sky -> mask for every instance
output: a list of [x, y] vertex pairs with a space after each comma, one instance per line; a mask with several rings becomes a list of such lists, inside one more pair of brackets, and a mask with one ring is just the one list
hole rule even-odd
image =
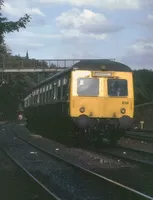
[[12, 51], [13, 55], [18, 55], [25, 56], [27, 50], [28, 50], [30, 58], [41, 59], [73, 59], [103, 58], [114, 59], [128, 65], [133, 69], [140, 69], [144, 68], [149, 69], [153, 69], [153, 0], [5, 0], [4, 6], [2, 12], [6, 16], [11, 20], [16, 20], [23, 16], [26, 13], [31, 15], [31, 22], [28, 24], [26, 29], [20, 29], [20, 31], [5, 35], [5, 40]]

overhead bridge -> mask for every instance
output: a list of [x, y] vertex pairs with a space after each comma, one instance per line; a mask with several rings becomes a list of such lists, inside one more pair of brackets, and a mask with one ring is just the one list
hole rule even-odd
[[9, 69], [4, 68], [3, 70], [1, 67], [0, 72], [8, 73], [19, 72], [59, 72], [64, 70], [67, 68], [37, 68], [36, 69], [34, 68], [29, 69], [31, 68], [23, 68], [19, 69], [19, 68], [14, 69], [16, 68], [11, 69], [7, 68]]
[[0, 73], [10, 73], [19, 72], [23, 73], [30, 72], [47, 72], [54, 73], [62, 71], [70, 67], [81, 60], [82, 59], [58, 59], [42, 60], [28, 59], [24, 59], [17, 57], [11, 57], [3, 58], [3, 60], [0, 56]]
[[[89, 60], [87, 61], [94, 60], [100, 60], [98, 59], [56, 59], [42, 60], [30, 59], [26, 59], [18, 57], [1, 57], [0, 55], [0, 73], [10, 73], [19, 72], [23, 73], [30, 72], [47, 72], [54, 73], [62, 71], [68, 68], [81, 61], [82, 60]], [[111, 60], [113, 59], [108, 59]]]

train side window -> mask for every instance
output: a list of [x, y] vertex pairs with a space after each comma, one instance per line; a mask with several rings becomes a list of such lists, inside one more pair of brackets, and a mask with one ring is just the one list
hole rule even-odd
[[29, 100], [29, 106], [31, 106], [31, 95], [30, 93]]
[[35, 89], [34, 93], [34, 97], [33, 104], [35, 105], [36, 104], [37, 92]]
[[33, 98], [32, 104], [34, 105], [35, 103], [35, 91], [33, 91], [32, 99]]
[[39, 103], [38, 102], [39, 90], [37, 88], [36, 93], [36, 97], [35, 104]]
[[30, 96], [28, 96], [28, 106], [30, 106], [30, 101], [29, 100]]
[[30, 107], [31, 105], [31, 95], [30, 93], [29, 101]]
[[45, 85], [43, 88], [43, 103], [45, 103], [46, 99], [46, 94]]
[[35, 90], [33, 93], [33, 106], [35, 103]]
[[36, 102], [37, 103], [35, 104], [40, 103], [40, 99], [38, 98], [40, 98], [39, 93], [39, 89], [37, 89], [37, 91]]
[[33, 105], [33, 101], [34, 99], [33, 96], [34, 98], [34, 93], [32, 91], [31, 100], [31, 105]]
[[42, 105], [43, 101], [43, 97], [42, 88], [40, 88], [40, 102]]
[[27, 97], [27, 108], [29, 105], [29, 97]]
[[50, 84], [49, 89], [49, 98], [52, 99], [53, 99], [53, 88], [52, 84]]
[[49, 89], [48, 91], [49, 85], [47, 85], [46, 88], [46, 101], [47, 103], [49, 98], [48, 97]]
[[48, 84], [48, 101], [49, 103], [50, 95], [50, 84]]
[[33, 93], [32, 91], [31, 98], [31, 105], [33, 105]]
[[45, 87], [45, 102], [47, 102], [47, 84]]
[[30, 105], [32, 105], [32, 94], [30, 97]]
[[52, 83], [52, 84], [51, 97], [52, 101], [54, 98], [54, 83]]
[[58, 86], [57, 91], [57, 99], [61, 99], [61, 80], [58, 80], [58, 83], [57, 88]]
[[57, 98], [57, 83], [54, 82], [53, 93], [54, 91], [53, 99], [56, 100]]
[[31, 99], [31, 103], [33, 106], [34, 102], [34, 92], [32, 92]]
[[27, 107], [27, 99], [24, 99], [24, 107]]
[[32, 103], [34, 106], [35, 95], [33, 91], [32, 99]]
[[68, 77], [64, 77], [63, 80], [63, 84], [62, 97], [64, 100], [68, 100], [68, 91], [69, 85], [69, 81]]

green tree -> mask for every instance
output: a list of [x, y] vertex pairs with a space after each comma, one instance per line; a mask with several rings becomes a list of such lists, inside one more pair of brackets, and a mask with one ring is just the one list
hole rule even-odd
[[135, 70], [134, 73], [134, 83], [135, 99], [135, 103], [138, 104], [144, 103], [146, 102], [153, 101], [153, 71], [151, 70], [141, 69], [143, 70]]
[[4, 17], [2, 14], [1, 9], [2, 11], [2, 7], [4, 4], [4, 0], [0, 0], [0, 43], [1, 45], [4, 41], [4, 34], [16, 31], [19, 31], [20, 28], [26, 28], [26, 25], [29, 21], [30, 23], [30, 16], [26, 14], [17, 21], [9, 21], [8, 18]]
[[[4, 78], [4, 76], [11, 76], [8, 78], [12, 80], [7, 84], [2, 85], [0, 86], [4, 86], [0, 88], [0, 94], [2, 98], [0, 100], [0, 110], [7, 119], [9, 119], [9, 117], [13, 117], [12, 114], [15, 116], [18, 102], [19, 102], [20, 94], [24, 93], [24, 92], [28, 86], [26, 85], [28, 80], [27, 81], [26, 77], [23, 79], [23, 77], [17, 77], [13, 75], [9, 75], [1, 73], [0, 76], [1, 82]], [[8, 47], [5, 43], [4, 38], [5, 34], [16, 31], [19, 31], [21, 27], [22, 28], [26, 28], [27, 23], [30, 22], [31, 17], [27, 14], [20, 18], [16, 21], [12, 21], [10, 20], [2, 14], [2, 8], [4, 5], [4, 0], [0, 0], [0, 67], [4, 66], [3, 65], [4, 60], [7, 61], [11, 59], [13, 62], [13, 60], [17, 60], [16, 56], [15, 59], [12, 58], [15, 56], [11, 56], [11, 52]], [[22, 80], [26, 81], [20, 81]]]

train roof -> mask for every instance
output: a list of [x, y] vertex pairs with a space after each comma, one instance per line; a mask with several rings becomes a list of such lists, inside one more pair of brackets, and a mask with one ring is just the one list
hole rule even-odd
[[57, 73], [54, 75], [46, 79], [39, 84], [32, 89], [34, 89], [38, 88], [40, 86], [44, 85], [44, 84], [49, 82], [52, 79], [54, 79], [63, 75], [73, 70], [85, 70], [100, 71], [98, 70], [107, 71], [113, 71], [128, 72], [132, 72], [131, 68], [124, 64], [119, 62], [113, 61], [115, 60], [105, 59], [83, 59], [85, 60], [81, 60], [70, 67], [66, 69], [61, 72]]
[[119, 62], [113, 61], [115, 60], [105, 59], [94, 59], [92, 60], [81, 60], [80, 62], [76, 63], [71, 67], [73, 68], [77, 68], [79, 70], [96, 70], [115, 71], [126, 72], [130, 72], [132, 71], [131, 68], [124, 64]]

